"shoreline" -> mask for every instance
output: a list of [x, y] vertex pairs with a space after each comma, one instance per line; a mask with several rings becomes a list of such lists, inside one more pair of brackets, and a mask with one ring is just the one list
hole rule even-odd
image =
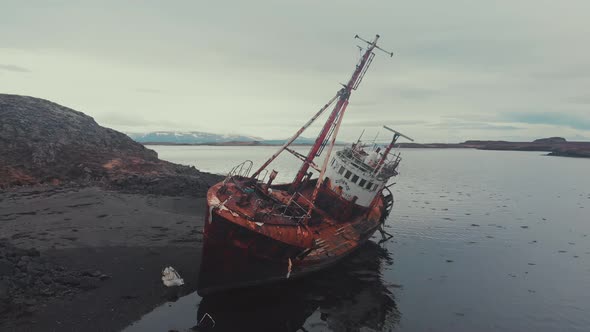
[[[128, 326], [159, 305], [195, 291], [201, 255], [201, 236], [204, 212], [204, 198], [162, 196], [114, 192], [95, 187], [81, 188], [63, 188], [29, 187], [16, 190], [0, 192], [0, 207], [3, 231], [1, 236], [17, 248], [26, 249], [35, 248], [43, 261], [69, 273], [71, 281], [65, 286], [49, 280], [49, 284], [67, 288], [62, 295], [48, 296], [42, 294], [30, 295], [21, 307], [8, 305], [9, 311], [1, 314], [0, 330], [15, 331], [93, 331], [120, 330]], [[173, 266], [185, 280], [186, 284], [179, 287], [166, 288], [161, 282], [161, 271], [167, 266]], [[87, 287], [79, 283], [90, 270], [107, 277]], [[40, 276], [29, 278], [31, 282], [39, 284]]]
[[[398, 143], [397, 146], [401, 148], [432, 149], [471, 149], [484, 150], [507, 151], [528, 151], [547, 152], [547, 155], [552, 156], [583, 158], [590, 158], [590, 142], [548, 142], [543, 140], [531, 142], [486, 141], [472, 141], [474, 140], [461, 143]], [[274, 147], [281, 146], [281, 144], [267, 144], [259, 142], [235, 142], [213, 143], [178, 143], [138, 142], [146, 146], [227, 146], [231, 147], [240, 146], [249, 146]], [[311, 146], [311, 144], [292, 144], [295, 146]], [[341, 146], [348, 145], [344, 143], [335, 144]]]

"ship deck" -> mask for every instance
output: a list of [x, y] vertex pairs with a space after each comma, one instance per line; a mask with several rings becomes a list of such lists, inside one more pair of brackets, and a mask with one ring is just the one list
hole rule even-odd
[[329, 189], [321, 188], [316, 205], [308, 212], [315, 181], [305, 184], [297, 194], [290, 194], [287, 189], [289, 185], [278, 185], [266, 187], [248, 179], [235, 179], [214, 185], [209, 191], [208, 198], [211, 213], [216, 214], [234, 224], [282, 243], [299, 248], [300, 252], [293, 259], [293, 264], [310, 265], [344, 255], [353, 250], [372, 235], [379, 225], [384, 211], [383, 199], [379, 197], [370, 209], [362, 208], [342, 199]]

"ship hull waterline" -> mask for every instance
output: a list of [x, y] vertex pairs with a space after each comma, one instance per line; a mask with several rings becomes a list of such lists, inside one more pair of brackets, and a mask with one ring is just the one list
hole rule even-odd
[[[305, 245], [301, 243], [289, 243], [272, 234], [281, 234], [293, 232], [293, 226], [273, 226], [269, 225], [259, 226], [250, 225], [255, 223], [227, 213], [227, 209], [219, 208], [219, 199], [217, 192], [221, 184], [217, 184], [209, 190], [208, 195], [201, 264], [197, 290], [201, 296], [264, 284], [282, 282], [301, 277], [331, 267], [361, 247], [378, 230], [388, 213], [384, 208], [383, 197], [379, 195], [373, 211], [349, 221], [343, 221], [332, 227], [321, 226], [321, 232], [311, 225], [307, 234], [314, 233], [323, 234], [322, 243], [324, 248], [320, 249], [315, 245]], [[264, 227], [279, 229], [264, 234], [257, 230]]]

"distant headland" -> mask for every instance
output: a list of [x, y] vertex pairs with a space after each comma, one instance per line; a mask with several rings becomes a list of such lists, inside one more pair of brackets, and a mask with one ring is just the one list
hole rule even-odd
[[411, 148], [469, 148], [483, 150], [529, 151], [549, 152], [548, 155], [553, 156], [575, 157], [584, 158], [590, 158], [590, 142], [569, 142], [565, 139], [561, 137], [551, 137], [538, 139], [531, 142], [515, 142], [503, 141], [481, 140], [469, 140], [462, 143], [451, 144], [439, 143], [422, 144], [418, 143], [400, 143], [400, 147]]

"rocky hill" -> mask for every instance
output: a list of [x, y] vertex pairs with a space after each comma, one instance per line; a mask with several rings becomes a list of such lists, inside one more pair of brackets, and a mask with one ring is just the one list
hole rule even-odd
[[526, 151], [540, 151], [549, 152], [549, 155], [555, 156], [578, 157], [586, 158], [590, 157], [590, 142], [570, 142], [563, 138], [559, 137], [552, 137], [546, 138], [537, 139], [532, 142], [518, 142], [496, 141], [468, 141], [463, 144], [467, 147], [472, 147], [484, 150], [503, 150]]
[[547, 138], [543, 138], [534, 140], [533, 143], [546, 144], [558, 144], [567, 143], [567, 141], [565, 138], [559, 137], [551, 137]]
[[0, 188], [21, 185], [28, 185], [48, 183], [55, 184], [71, 183], [78, 184], [98, 184], [108, 187], [130, 191], [146, 192], [173, 195], [202, 195], [210, 184], [218, 181], [218, 176], [200, 172], [193, 167], [177, 165], [158, 159], [157, 153], [134, 141], [124, 134], [97, 124], [93, 118], [82, 113], [46, 100], [24, 96], [0, 94], [0, 184]]

